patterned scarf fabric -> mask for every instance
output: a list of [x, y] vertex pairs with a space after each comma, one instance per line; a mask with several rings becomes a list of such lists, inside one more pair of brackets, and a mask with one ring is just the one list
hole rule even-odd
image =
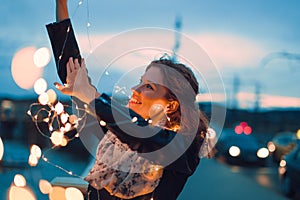
[[110, 131], [108, 131], [100, 142], [97, 149], [96, 160], [94, 165], [85, 179], [87, 181], [95, 188], [99, 190], [104, 188], [112, 195], [120, 198], [127, 199], [133, 198], [139, 196], [153, 192], [158, 185], [163, 172], [163, 167], [152, 163], [148, 160], [138, 155], [137, 151], [132, 151], [127, 144], [123, 143]]

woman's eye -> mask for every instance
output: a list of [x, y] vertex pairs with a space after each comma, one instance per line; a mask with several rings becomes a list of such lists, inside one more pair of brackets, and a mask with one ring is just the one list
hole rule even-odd
[[153, 90], [153, 88], [150, 84], [146, 84], [146, 88]]

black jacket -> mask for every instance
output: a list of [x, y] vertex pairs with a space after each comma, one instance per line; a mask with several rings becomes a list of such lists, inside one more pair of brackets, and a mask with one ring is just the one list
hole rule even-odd
[[[163, 174], [159, 184], [153, 193], [133, 198], [136, 200], [141, 200], [153, 198], [155, 200], [175, 200], [182, 190], [189, 176], [193, 174], [200, 160], [198, 154], [202, 141], [198, 133], [190, 142], [187, 137], [176, 133], [172, 131], [150, 126], [147, 121], [131, 110], [122, 106], [115, 102], [106, 94], [102, 94], [99, 98], [92, 101], [89, 107], [90, 112], [96, 116], [98, 120], [102, 120], [106, 122], [106, 128], [111, 130], [122, 142], [128, 144], [131, 149], [135, 150], [148, 159], [156, 163], [165, 166]], [[69, 57], [80, 58], [80, 53], [71, 23], [70, 18], [60, 22], [46, 25], [50, 39], [56, 63], [58, 74], [62, 82], [66, 82], [66, 64]], [[88, 191], [89, 199], [98, 199], [98, 194], [100, 199], [111, 200], [120, 199], [112, 196], [104, 189], [97, 191], [89, 185]], [[161, 153], [147, 153], [155, 151], [167, 146], [167, 148]], [[137, 121], [132, 122], [132, 117], [136, 117]], [[177, 158], [170, 162], [168, 158]], [[133, 135], [142, 136], [137, 138]]]

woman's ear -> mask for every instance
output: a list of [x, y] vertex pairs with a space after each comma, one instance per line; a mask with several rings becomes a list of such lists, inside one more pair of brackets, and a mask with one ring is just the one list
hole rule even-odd
[[173, 100], [169, 102], [167, 106], [167, 112], [170, 113], [174, 112], [178, 109], [179, 105], [178, 101], [174, 100]]

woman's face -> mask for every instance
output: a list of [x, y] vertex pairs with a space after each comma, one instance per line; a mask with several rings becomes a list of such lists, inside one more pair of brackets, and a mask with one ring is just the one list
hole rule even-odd
[[141, 78], [140, 84], [137, 85], [131, 88], [132, 92], [132, 96], [128, 103], [128, 107], [144, 118], [146, 119], [149, 118], [149, 113], [152, 105], [158, 104], [162, 106], [163, 108], [167, 107], [168, 101], [166, 98], [167, 91], [166, 87], [163, 86], [163, 76], [161, 71], [159, 67], [152, 66], [147, 70]]

